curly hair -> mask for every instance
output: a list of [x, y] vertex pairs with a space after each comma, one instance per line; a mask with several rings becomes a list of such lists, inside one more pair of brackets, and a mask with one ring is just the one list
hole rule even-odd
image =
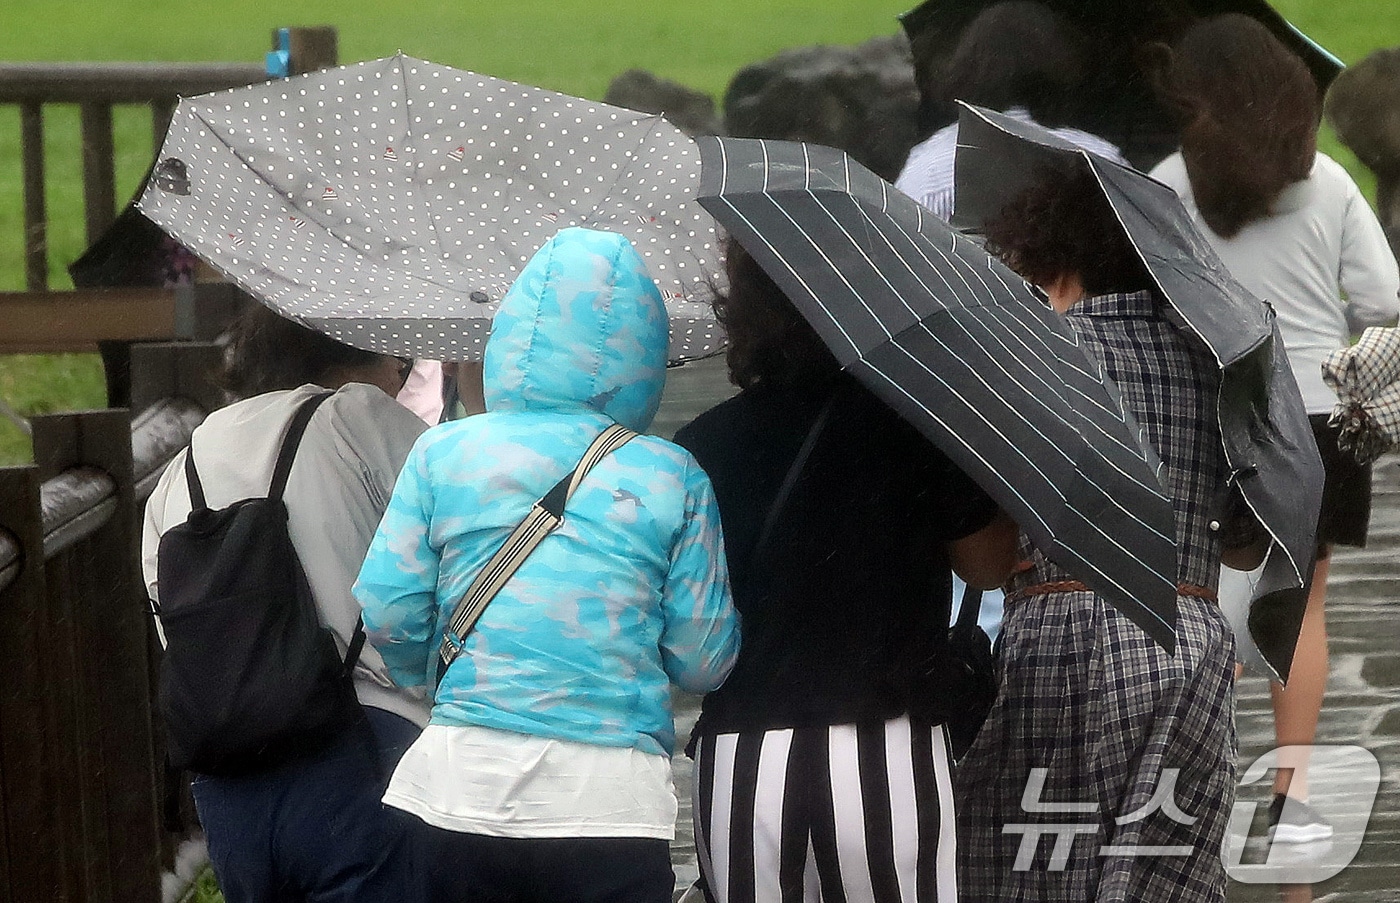
[[1052, 127], [1067, 124], [1075, 88], [1082, 82], [1085, 72], [1081, 36], [1061, 16], [1043, 4], [1026, 0], [1012, 0], [987, 7], [967, 26], [948, 64], [940, 91], [941, 99], [947, 103], [959, 100], [1000, 111], [1023, 106], [1040, 124]]
[[1088, 295], [1149, 290], [1156, 284], [1131, 243], [1089, 168], [1080, 162], [1063, 166], [1042, 166], [1036, 170], [1033, 184], [984, 223], [987, 249], [1032, 284], [1047, 286], [1068, 272], [1078, 275]]
[[731, 382], [743, 390], [757, 386], [784, 387], [824, 381], [839, 372], [839, 365], [814, 330], [779, 287], [746, 250], [732, 237], [725, 242], [725, 263], [728, 288], [724, 291], [716, 290], [712, 304], [728, 338], [726, 361]]
[[349, 346], [275, 313], [261, 304], [253, 304], [235, 321], [230, 330], [220, 382], [225, 390], [238, 398], [246, 398], [272, 391], [293, 389], [308, 383], [318, 383], [339, 367], [356, 368], [373, 365], [382, 355]]
[[1180, 130], [1182, 154], [1197, 205], [1205, 222], [1218, 234], [1229, 239], [1250, 223], [1271, 215], [1274, 202], [1286, 187], [1307, 177], [1313, 165], [1321, 112], [1317, 86], [1304, 62], [1254, 18], [1233, 12], [1196, 22], [1172, 47], [1153, 45], [1153, 84], [1164, 105], [1170, 110]]

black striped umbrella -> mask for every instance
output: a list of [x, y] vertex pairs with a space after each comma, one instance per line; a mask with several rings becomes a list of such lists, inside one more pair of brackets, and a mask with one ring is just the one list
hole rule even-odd
[[1315, 549], [1316, 516], [1322, 497], [1323, 471], [1310, 424], [1270, 307], [1234, 279], [1172, 189], [1138, 172], [1070, 145], [1046, 130], [985, 109], [964, 105], [960, 114], [954, 223], [975, 228], [1010, 202], [1046, 167], [1081, 166], [1092, 171], [1102, 192], [1164, 298], [1210, 349], [1221, 369], [1220, 421], [1223, 447], [1233, 477], [1254, 513], [1274, 540], [1255, 592], [1257, 597], [1250, 623], [1261, 653], [1280, 674], [1287, 674], [1306, 597], [1305, 591]]
[[1013, 516], [1041, 550], [1107, 598], [1169, 651], [1174, 649], [1176, 553], [1172, 507], [1155, 475], [1160, 464], [1097, 365], [1084, 354], [1074, 334], [1022, 279], [883, 180], [834, 149], [789, 142], [701, 137], [702, 176], [700, 202], [753, 256], [786, 292], [845, 368], [927, 436]]

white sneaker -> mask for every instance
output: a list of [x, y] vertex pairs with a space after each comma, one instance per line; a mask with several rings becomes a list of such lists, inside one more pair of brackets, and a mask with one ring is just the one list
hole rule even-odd
[[1269, 810], [1269, 836], [1273, 842], [1299, 844], [1325, 840], [1332, 837], [1334, 832], [1333, 826], [1319, 813], [1305, 802], [1280, 794], [1275, 794]]

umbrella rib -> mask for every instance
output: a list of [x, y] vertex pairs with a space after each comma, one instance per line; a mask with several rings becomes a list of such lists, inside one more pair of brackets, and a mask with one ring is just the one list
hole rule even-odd
[[[409, 94], [408, 71], [404, 55], [401, 51], [397, 56], [400, 74], [404, 107], [404, 116], [405, 138], [411, 138], [412, 142], [414, 164], [408, 182], [412, 200], [421, 203], [428, 226], [431, 230], [433, 236], [431, 244], [436, 246], [438, 258], [444, 256], [444, 249], [436, 218], [433, 214], [429, 198], [430, 192], [419, 192], [417, 180], [421, 165], [417, 136], [413, 128], [412, 102]], [[440, 286], [450, 291], [454, 288], [447, 286]]]
[[670, 125], [660, 113], [641, 117], [650, 120], [646, 132], [638, 138], [632, 148], [626, 152], [627, 165], [625, 168], [619, 167], [616, 176], [606, 189], [598, 193], [598, 198], [586, 215], [580, 218], [579, 225], [592, 224], [596, 222], [595, 217], [613, 195], [614, 191], [632, 171], [640, 158], [634, 149], [646, 146], [651, 140], [655, 132]]
[[[1026, 511], [1033, 515], [1047, 535], [1053, 535], [1049, 526], [1016, 487], [1004, 478], [979, 450], [949, 426], [945, 420], [886, 373], [873, 367], [869, 370], [883, 379], [895, 390], [902, 394], [986, 467], [987, 471], [1013, 495], [1021, 501]], [[1101, 536], [1112, 546], [1122, 551], [1128, 559], [1136, 562], [1146, 570], [1155, 573], [1149, 564], [1105, 530], [1095, 521], [1070, 504], [1053, 481], [1046, 479], [1046, 484], [1065, 505], [1067, 510], [1075, 513], [1089, 529]], [[1165, 536], [1150, 524], [1118, 505], [1120, 509], [1134, 518], [1150, 532], [1175, 546], [1175, 540]], [[1046, 476], [1015, 444], [1008, 441], [1006, 446], [1022, 456], [1039, 475]], [[1104, 580], [1126, 593], [1126, 589], [1091, 565], [1091, 569], [1103, 576]], [[986, 423], [985, 417], [970, 406]], [[912, 358], [906, 349], [899, 349]], [[928, 371], [938, 380], [938, 375]]]
[[[891, 338], [893, 335], [888, 328], [866, 301], [862, 294], [849, 281], [842, 270], [831, 259], [824, 248], [816, 241], [812, 237], [802, 225], [796, 220], [791, 215], [777, 200], [770, 195], [764, 195], [778, 212], [782, 214], [822, 258], [832, 272], [836, 274], [851, 293], [870, 316], [887, 338]], [[812, 292], [812, 296], [815, 302], [834, 322], [836, 318], [832, 316], [829, 308], [820, 299], [816, 293]], [[853, 342], [853, 346], [859, 353], [859, 347]], [[777, 255], [782, 259], [781, 255]]]
[[720, 171], [720, 184], [718, 194], [720, 197], [724, 197], [726, 192], [728, 171], [729, 170], [726, 147], [723, 141], [714, 142], [719, 150], [721, 160]]
[[[949, 355], [954, 360], [960, 360], [959, 357], [952, 353], [952, 351], [940, 336], [925, 323], [923, 318], [918, 318], [917, 311], [914, 311], [914, 308], [910, 306], [909, 302], [905, 301], [902, 294], [900, 294], [886, 276], [881, 267], [875, 266], [875, 262], [870, 258], [868, 254], [858, 241], [856, 241], [854, 236], [841, 222], [823, 202], [822, 204], [822, 197], [818, 196], [815, 192], [808, 192], [821, 210], [832, 222], [841, 233], [841, 234], [846, 235], [847, 240], [855, 250], [855, 252], [860, 253], [861, 257], [865, 262], [871, 271], [878, 275], [882, 282], [889, 291], [889, 293], [899, 300], [900, 304], [903, 304], [905, 309], [915, 316], [916, 316], [916, 325], [924, 329], [932, 339], [933, 339], [946, 351], [948, 351]], [[860, 202], [855, 202], [854, 206], [860, 215], [874, 231], [876, 235], [879, 235], [889, 249], [890, 253], [893, 253], [903, 264], [905, 269], [909, 270], [910, 274], [914, 274], [914, 279], [918, 279], [917, 275], [904, 257], [889, 240], [889, 237], [876, 225], [874, 220], [866, 214], [863, 206], [862, 208]], [[962, 393], [958, 392], [952, 385], [938, 374], [937, 374], [923, 361], [918, 360], [903, 347], [897, 341], [897, 337], [890, 334], [889, 329], [885, 329], [885, 335], [889, 337], [890, 342], [907, 356], [915, 364], [916, 364], [935, 379], [949, 391], [960, 398], [962, 398]], [[1139, 486], [1153, 494], [1164, 499], [1165, 501], [1166, 495], [1162, 494], [1161, 487], [1152, 487], [1147, 484], [1143, 483], [1130, 473], [1127, 473], [1126, 470], [1121, 469], [1119, 465], [1101, 451], [1089, 441], [1089, 448], [1093, 449], [1102, 461], [1104, 461], [1112, 468], [1126, 477]], [[999, 435], [1009, 448], [1015, 448], [1017, 453], [1021, 454], [1023, 459], [1038, 473], [1045, 473], [1033, 462], [1019, 449], [1018, 445], [1016, 445], [996, 426], [987, 419], [986, 415], [977, 410], [977, 407], [969, 404], [966, 408], [977, 414], [977, 415], [995, 434]], [[1084, 478], [1096, 488], [1102, 494], [1112, 502], [1114, 506], [1118, 508], [1130, 517], [1137, 518], [1137, 515], [1123, 507], [1123, 506], [1117, 498], [1109, 495], [1103, 486], [1100, 486], [1092, 480], [1088, 480], [1088, 475]], [[840, 274], [840, 270], [830, 262], [830, 258], [827, 258], [826, 253], [823, 249], [816, 248], [816, 243], [806, 231], [798, 227], [798, 231], [802, 231], [802, 236], [820, 253], [822, 253], [822, 258], [826, 260], [827, 264], [836, 272]], [[971, 367], [967, 368], [974, 379], [986, 388], [988, 392], [994, 392], [993, 386], [987, 380], [981, 372], [975, 370]], [[1066, 427], [1070, 428], [1074, 428], [1070, 422], [1061, 417], [1052, 409], [1049, 406], [1045, 405], [1042, 399], [1037, 398], [1036, 402], [1043, 406], [1046, 410]], [[1039, 433], [1039, 430], [1035, 430], [1035, 428], [1028, 418], [1021, 411], [1017, 406], [1008, 406], [1021, 420], [1027, 426]], [[967, 337], [977, 344], [977, 347], [986, 351], [986, 347], [974, 337], [970, 331], [966, 329], [966, 326], [959, 322], [959, 326], [963, 326], [963, 331]], [[1057, 447], [1057, 445], [1051, 444], [1051, 448], [1054, 448], [1065, 462], [1070, 464], [1074, 463], [1068, 454], [1062, 449]], [[1175, 542], [1175, 538], [1171, 536], [1167, 536], [1148, 525], [1148, 529], [1170, 542]], [[1019, 381], [1003, 368], [1001, 369], [1012, 383], [1019, 386]], [[871, 311], [871, 315], [875, 317], [874, 310], [873, 312], [865, 302], [863, 297], [861, 301], [867, 311]], [[983, 282], [983, 288], [986, 288], [988, 296], [991, 292], [991, 288], [987, 286]], [[818, 301], [818, 305], [823, 309], [827, 309], [825, 304], [822, 304], [822, 302]], [[924, 287], [926, 292], [928, 287], [923, 282], [920, 278], [920, 284]], [[1047, 476], [1045, 481], [1053, 486], [1053, 482]], [[1113, 539], [1104, 532], [1103, 536], [1113, 542]], [[987, 357], [995, 360], [994, 356], [987, 354]], [[846, 280], [845, 274], [841, 274], [841, 279]], [[1033, 396], [1033, 392], [1026, 392], [1026, 395]], [[971, 285], [969, 287], [969, 291], [974, 291]], [[774, 206], [778, 206], [776, 200], [774, 200]], [[876, 316], [876, 322], [880, 322], [878, 316]], [[850, 285], [847, 280], [847, 286], [851, 286]], [[880, 323], [883, 329], [883, 322]], [[777, 208], [781, 210], [781, 206]], [[826, 315], [830, 316], [830, 312]], [[1099, 433], [1103, 433], [1101, 429]], [[1063, 496], [1061, 496], [1061, 500], [1063, 500]]]
[[[903, 298], [879, 267], [877, 267], [869, 255], [856, 239], [825, 204], [816, 193], [809, 192], [818, 206], [827, 216], [841, 233], [846, 236], [851, 245], [860, 255], [872, 272], [876, 273], [892, 295], [900, 301], [910, 313], [918, 317], [917, 313]], [[865, 302], [862, 296], [857, 293], [856, 297], [861, 299], [862, 306], [866, 308], [881, 326], [891, 342], [912, 361], [949, 390], [954, 395], [962, 397], [961, 393], [923, 362], [918, 360], [898, 343], [897, 339], [889, 331]], [[1045, 474], [1043, 470], [1021, 452], [1016, 445], [974, 405], [968, 404], [967, 407], [971, 410], [1010, 447], [1015, 449], [1037, 473]], [[1090, 442], [1089, 447], [1103, 460], [1115, 470], [1149, 492], [1161, 498], [1166, 498], [1161, 492], [1159, 487], [1151, 487], [1124, 471], [1111, 459], [1106, 456]], [[880, 237], [890, 249], [912, 273], [912, 269], [902, 255], [893, 246], [889, 239], [875, 224], [865, 212], [857, 201], [854, 205], [860, 214]], [[820, 248], [810, 235], [793, 221], [803, 236], [823, 257], [831, 268], [841, 276], [849, 287], [850, 284], [831, 261], [824, 249]], [[942, 347], [946, 350], [953, 359], [958, 359], [944, 341], [924, 322], [922, 318], [917, 318], [916, 325], [923, 327], [928, 334]], [[1117, 499], [1105, 491], [1104, 487], [1088, 479], [1087, 474], [1085, 478], [1105, 497], [1113, 504], [1126, 514], [1137, 519], [1131, 512], [1127, 511]], [[976, 381], [980, 383], [990, 392], [995, 391], [983, 374], [969, 367], [971, 373]], [[1033, 426], [1028, 418], [1015, 406], [1008, 406], [1028, 427]], [[1067, 463], [1072, 465], [1074, 462], [1064, 450], [1052, 445], [1055, 449]], [[1174, 537], [1168, 537], [1148, 525], [1149, 530], [1169, 542], [1175, 542]], [[1047, 407], [1054, 416], [1068, 427], [1073, 428], [1070, 423], [1057, 415]], [[964, 328], [965, 332], [979, 347], [983, 347], [971, 333]], [[834, 320], [828, 308], [818, 299], [817, 303]], [[1116, 545], [1114, 539], [1096, 527], [1095, 529]], [[779, 211], [783, 209], [774, 199], [765, 194]], [[1020, 386], [1019, 382], [1007, 373], [1012, 382]], [[1046, 477], [1046, 482], [1053, 486], [1053, 482]], [[989, 287], [983, 286], [990, 292]], [[791, 215], [787, 217], [792, 221]], [[1026, 392], [1028, 396], [1032, 393]]]
[[[750, 231], [778, 260], [782, 261], [789, 272], [802, 286], [812, 300], [825, 311], [827, 310], [818, 299], [817, 294], [802, 275], [794, 268], [787, 265], [786, 261], [776, 247], [766, 239], [762, 233], [727, 196], [720, 195], [715, 199], [725, 203], [735, 215]], [[828, 318], [833, 326], [840, 332], [855, 353], [859, 355], [859, 346], [840, 322], [830, 317], [828, 311]]]
[[[1095, 372], [1090, 372], [1085, 370], [1073, 361], [1068, 360], [1063, 357], [1051, 346], [1045, 340], [1041, 331], [1032, 328], [1026, 327], [1020, 317], [1013, 313], [1016, 322], [1022, 326], [1025, 333], [1038, 339], [1041, 348], [1081, 375], [1096, 382], [1102, 382], [1102, 374]], [[896, 225], [905, 235], [912, 245], [916, 247], [924, 261], [937, 272], [939, 271], [938, 265], [924, 254], [921, 246], [903, 228], [896, 220]], [[929, 246], [934, 248], [947, 263], [954, 264], [954, 260], [949, 259], [949, 255], [931, 241], [928, 241]], [[1013, 293], [1017, 291], [1015, 287], [1008, 284], [998, 276], [999, 280], [1004, 288]], [[956, 254], [956, 235], [954, 235], [954, 247], [951, 253], [953, 258], [960, 259], [960, 255]], [[1066, 344], [1078, 349], [1079, 345], [1076, 341], [1071, 342], [1066, 339]], [[1002, 305], [992, 305], [1003, 310], [1011, 310]], [[1029, 291], [1023, 282], [1021, 291]], [[979, 281], [983, 281], [983, 286], [987, 285], [979, 276]], [[1084, 396], [1091, 400], [1092, 396]], [[988, 257], [989, 265], [992, 258]], [[952, 291], [951, 284], [949, 287]]]
[[[975, 405], [966, 402], [966, 408], [976, 416], [1010, 448], [1016, 452], [1036, 473], [1041, 474], [1048, 486], [1056, 486], [1043, 468], [1021, 451], [1019, 446]], [[1110, 468], [1149, 493], [1165, 501], [1169, 501], [1160, 488], [1144, 483], [1101, 452], [1093, 443], [1085, 443]], [[1150, 532], [1169, 542], [1175, 542], [1174, 537], [1169, 537], [1139, 518], [1101, 485], [1082, 472], [1081, 477], [1092, 486], [1118, 510], [1144, 524]], [[892, 341], [892, 347], [898, 348], [908, 359], [958, 397], [964, 397], [937, 372], [898, 343], [897, 339]], [[1077, 432], [1075, 426], [1042, 402], [1032, 393], [1021, 387], [1026, 398], [1039, 403], [1046, 412], [1068, 428]], [[921, 328], [954, 358], [959, 359], [936, 333], [923, 321], [916, 325]], [[1012, 411], [1026, 427], [1043, 436], [1017, 405], [1007, 405], [1008, 409]], [[1077, 463], [1062, 449], [1053, 443], [1048, 443], [1068, 466], [1075, 467]], [[969, 367], [969, 371], [990, 393], [995, 391], [979, 371]], [[964, 333], [981, 348], [985, 348], [960, 321], [954, 321], [964, 328]], [[1068, 504], [1063, 494], [1056, 488], [1057, 495]], [[932, 413], [926, 406], [920, 405], [931, 417]], [[1008, 372], [1007, 377], [1019, 386]], [[1105, 538], [1113, 539], [1104, 533]]]
[[[885, 240], [885, 244], [889, 246], [890, 252], [899, 258], [914, 279], [918, 280], [918, 284], [931, 294], [933, 293], [930, 287], [923, 279], [923, 277], [919, 276], [914, 267], [909, 265], [909, 260], [904, 259], [904, 255], [898, 251], [885, 233], [871, 220], [869, 220], [869, 216], [865, 213], [864, 209], [861, 209], [861, 216], [864, 216], [875, 229], [876, 232]], [[946, 280], [938, 266], [924, 255], [923, 251], [921, 251], [920, 244], [916, 241], [911, 236], [899, 223], [896, 219], [890, 216], [890, 219], [900, 233], [913, 248], [920, 254], [920, 258], [924, 260], [924, 261], [934, 272], [939, 274], [939, 279], [943, 280], [946, 287], [955, 294], [957, 293], [953, 288], [951, 283]], [[1112, 416], [1112, 410], [1105, 406], [1097, 399], [1085, 392], [1078, 391], [1078, 389], [1074, 389], [1078, 396], [1087, 400], [1104, 412]], [[1129, 454], [1133, 454], [1134, 449], [1119, 441], [1112, 433], [1108, 433], [1100, 428], [1099, 433], [1104, 435], [1108, 440], [1113, 442]], [[1075, 367], [1056, 354], [1056, 360], [1064, 361], [1066, 363], [1076, 371], [1088, 378], [1095, 379], [1095, 381], [1102, 385], [1102, 375], [1096, 375], [1086, 374], [1086, 372], [1081, 370], [1081, 368]], [[1000, 362], [1000, 358], [988, 354], [988, 358], [993, 361], [998, 368], [1001, 368], [1002, 374], [1007, 375], [1008, 379], [1012, 379], [1012, 382], [1020, 382], [1010, 376], [1011, 375]], [[1004, 311], [1004, 309], [1008, 309], [1007, 305], [995, 304], [982, 305], [984, 307], [992, 309], [1000, 314], [1000, 311]], [[1043, 399], [1041, 399], [1033, 393], [1027, 393], [1034, 398], [1035, 398], [1036, 402], [1043, 406], [1046, 410], [1052, 414], [1054, 413], [1050, 406], [1045, 404]], [[1054, 386], [1051, 386], [1045, 379], [1041, 378], [1037, 374], [1037, 378], [1047, 391], [1054, 392], [1058, 396], [1058, 392], [1054, 391]], [[1015, 319], [1015, 322], [1022, 326], [1021, 332], [1030, 332], [1034, 336], [1037, 330], [1026, 328], [1025, 324], [1018, 320], [1020, 319]], [[1002, 282], [1002, 287], [1006, 288], [1013, 295], [1015, 295], [1016, 290], [1003, 281]], [[1058, 416], [1058, 414], [1054, 414], [1055, 417], [1067, 426], [1071, 426], [1072, 427], [1070, 423], [1062, 417]], [[991, 287], [986, 285], [986, 281], [983, 281], [983, 287], [988, 289], [987, 290], [988, 297], [994, 297], [991, 293]], [[945, 260], [951, 265], [955, 265], [955, 260], [949, 260], [945, 255]], [[1011, 351], [1011, 349], [1007, 349], [1002, 343], [1002, 350]], [[972, 340], [972, 333], [967, 332], [967, 336]], [[1114, 466], [1120, 473], [1124, 471], [1115, 465]], [[954, 258], [961, 260], [960, 256], [955, 253]], [[1120, 416], [1116, 418], [1123, 424], [1123, 420]], [[1141, 459], [1141, 453], [1134, 456]], [[1131, 476], [1124, 472], [1124, 476], [1128, 476], [1131, 480]], [[830, 211], [827, 209], [827, 216], [830, 216]], [[826, 210], [825, 204], [823, 204], [823, 210]], [[1067, 388], [1074, 388], [1074, 386], [1067, 386]], [[860, 209], [860, 204], [857, 204], [858, 209]], [[1048, 351], [1050, 346], [1045, 346]], [[983, 347], [979, 341], [979, 347]], [[1107, 462], [1110, 459], [1105, 458]], [[886, 284], [888, 284], [888, 280], [886, 280]], [[1025, 291], [1024, 287], [1021, 291]], [[906, 304], [906, 308], [910, 306]], [[973, 339], [975, 343], [977, 339]], [[1138, 482], [1138, 480], [1134, 480], [1134, 482]], [[956, 237], [955, 239], [955, 246], [956, 244]], [[1019, 338], [1019, 332], [1018, 334], [1018, 340]]]
[[276, 196], [283, 199], [287, 207], [298, 213], [308, 214], [311, 220], [323, 228], [326, 233], [346, 247], [357, 256], [363, 258], [363, 253], [347, 240], [323, 224], [320, 219], [309, 210], [295, 204], [248, 159], [196, 109], [191, 113], [211, 134], [220, 140], [233, 156], [252, 174]]
[[[349, 250], [358, 265], [375, 267], [379, 264], [367, 256], [363, 251], [322, 221], [322, 217], [309, 208], [296, 204], [258, 169], [196, 109], [190, 114], [196, 119], [217, 139], [221, 142], [236, 159], [261, 183], [274, 195], [281, 200], [287, 209], [302, 215], [322, 229], [325, 234]], [[455, 291], [453, 286], [441, 284], [428, 277], [412, 276], [420, 281], [448, 291]], [[232, 273], [228, 274], [241, 284], [246, 284], [244, 280]]]

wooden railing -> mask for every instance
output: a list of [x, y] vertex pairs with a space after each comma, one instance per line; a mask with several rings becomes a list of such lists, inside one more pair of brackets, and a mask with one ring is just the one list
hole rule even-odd
[[48, 288], [47, 211], [45, 200], [44, 107], [55, 104], [76, 104], [80, 111], [84, 210], [88, 243], [95, 242], [115, 219], [116, 209], [113, 107], [120, 104], [136, 104], [150, 107], [153, 155], [159, 150], [179, 96], [192, 95], [266, 80], [263, 65], [232, 63], [196, 64], [166, 63], [0, 63], [0, 105], [17, 105], [20, 111], [25, 235], [25, 287], [34, 293]]
[[[117, 210], [113, 110], [117, 105], [141, 105], [150, 109], [152, 159], [159, 150], [179, 97], [260, 82], [268, 78], [263, 63], [30, 63], [0, 62], [0, 106], [17, 106], [20, 112], [24, 227], [25, 293], [0, 293], [0, 316], [7, 328], [0, 332], [0, 352], [14, 349], [14, 333], [41, 334], [51, 317], [67, 317], [69, 326], [25, 347], [35, 351], [95, 351], [99, 341], [117, 337], [113, 332], [146, 339], [178, 338], [173, 330], [175, 295], [159, 289], [131, 290], [125, 296], [48, 291], [49, 254], [44, 143], [45, 109], [53, 105], [78, 105], [80, 117], [84, 215], [88, 244], [94, 243], [115, 220]], [[279, 29], [273, 34], [274, 50], [283, 49], [287, 74], [300, 74], [337, 63], [337, 36], [334, 27]]]
[[0, 903], [43, 901], [111, 901], [115, 903], [158, 903], [162, 871], [171, 866], [179, 829], [162, 816], [167, 794], [162, 748], [152, 704], [156, 655], [139, 561], [140, 511], [168, 461], [188, 443], [192, 431], [221, 399], [204, 376], [220, 358], [213, 344], [138, 345], [132, 349], [136, 417], [121, 409], [33, 417], [34, 465], [0, 468], [0, 657], [7, 673], [0, 690]]

